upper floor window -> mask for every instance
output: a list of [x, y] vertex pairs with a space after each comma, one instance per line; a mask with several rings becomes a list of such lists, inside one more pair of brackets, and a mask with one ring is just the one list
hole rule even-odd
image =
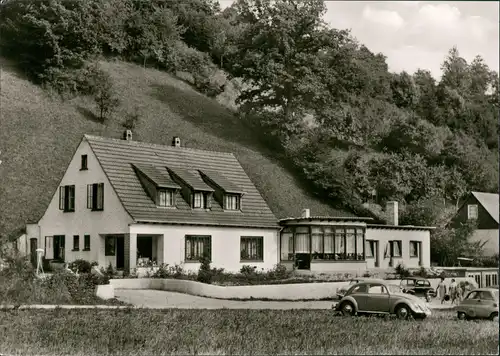
[[75, 210], [75, 186], [73, 185], [68, 185], [64, 186], [61, 186], [59, 190], [59, 209], [64, 211], [67, 212], [74, 212]]
[[208, 201], [208, 197], [206, 193], [202, 192], [195, 192], [193, 198], [193, 208], [197, 208], [208, 209], [209, 207]]
[[162, 207], [170, 207], [174, 206], [174, 192], [171, 190], [164, 189], [160, 189], [158, 192], [158, 205]]
[[476, 220], [478, 217], [478, 205], [472, 204], [474, 205], [468, 205], [468, 219], [471, 220]]
[[87, 185], [87, 208], [88, 208], [94, 211], [99, 210], [103, 210], [104, 194], [104, 183], [93, 183], [95, 184], [91, 184]]
[[225, 195], [224, 200], [224, 209], [227, 210], [239, 210], [240, 208], [240, 200], [239, 202], [240, 197], [237, 195]]
[[81, 158], [81, 166], [80, 170], [87, 170], [88, 168], [87, 163], [88, 165], [88, 156], [86, 155], [82, 155]]

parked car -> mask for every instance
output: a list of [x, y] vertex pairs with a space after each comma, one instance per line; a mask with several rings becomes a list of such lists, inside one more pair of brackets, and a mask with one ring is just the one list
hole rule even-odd
[[337, 305], [335, 309], [345, 315], [376, 314], [394, 314], [401, 319], [406, 319], [412, 317], [416, 319], [423, 319], [432, 314], [430, 310], [423, 300], [411, 294], [402, 293], [401, 289], [399, 285], [390, 284], [385, 281], [364, 281], [351, 286]]
[[428, 303], [432, 298], [436, 297], [436, 291], [432, 288], [430, 283], [427, 279], [420, 277], [407, 277], [402, 279], [400, 285], [404, 293], [412, 294], [418, 297], [424, 297]]
[[461, 320], [481, 318], [488, 318], [492, 320], [498, 319], [499, 307], [499, 290], [496, 288], [480, 288], [472, 291], [468, 292], [463, 300], [457, 308], [457, 317]]
[[383, 282], [385, 280], [380, 279], [376, 279], [367, 277], [358, 277], [360, 278], [355, 278], [350, 280], [348, 285], [340, 288], [337, 291], [337, 297], [339, 300], [343, 298], [348, 289], [353, 285], [364, 281], [379, 281]]

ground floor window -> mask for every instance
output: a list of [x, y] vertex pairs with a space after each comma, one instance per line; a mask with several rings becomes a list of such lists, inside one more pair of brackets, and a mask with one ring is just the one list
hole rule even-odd
[[202, 257], [206, 256], [210, 260], [212, 259], [211, 252], [211, 236], [189, 235], [185, 235], [185, 261], [199, 261]]
[[263, 244], [263, 236], [243, 236], [240, 240], [240, 257], [241, 261], [264, 261]]
[[402, 248], [402, 241], [394, 240], [396, 241], [389, 241], [389, 249], [390, 257], [401, 257], [402, 255], [402, 251], [401, 246]]
[[374, 240], [366, 240], [365, 249], [365, 257], [369, 258], [373, 258], [375, 255], [375, 245], [376, 241]]
[[116, 247], [116, 240], [115, 236], [106, 236], [105, 239], [105, 256], [115, 256], [116, 252], [115, 253]]
[[84, 235], [84, 251], [89, 251], [90, 249], [90, 235]]
[[63, 235], [54, 235], [53, 238], [53, 246], [54, 260], [64, 261], [65, 259], [65, 236]]
[[312, 260], [364, 260], [365, 256], [365, 244], [364, 229], [351, 227], [324, 226], [302, 226], [300, 227], [289, 227], [284, 229], [281, 234], [281, 260], [292, 260], [299, 255], [302, 259], [307, 256], [311, 256]]
[[410, 257], [419, 257], [420, 247], [420, 242], [418, 241], [410, 241]]
[[80, 242], [79, 237], [79, 235], [74, 235], [73, 238], [73, 251], [79, 251], [79, 244], [80, 246], [79, 240]]

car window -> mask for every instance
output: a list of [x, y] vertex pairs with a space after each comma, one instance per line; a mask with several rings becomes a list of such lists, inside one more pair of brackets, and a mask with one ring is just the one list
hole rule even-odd
[[499, 300], [499, 291], [497, 290], [493, 292], [494, 296], [496, 300]]
[[387, 291], [385, 287], [381, 285], [370, 285], [369, 290], [368, 288], [368, 293], [373, 294], [382, 294], [387, 293]]
[[367, 291], [367, 285], [363, 284], [364, 285], [359, 285], [355, 287], [351, 290], [350, 294], [355, 294], [366, 293]]
[[417, 286], [428, 286], [431, 284], [427, 281], [423, 280], [417, 280], [416, 283]]
[[493, 296], [492, 295], [489, 291], [481, 291], [480, 294], [480, 299], [487, 300], [494, 300]]
[[414, 281], [412, 280], [407, 280], [402, 283], [408, 286], [412, 286], [414, 285]]
[[479, 299], [480, 294], [478, 292], [474, 291], [473, 291], [468, 294], [466, 299]]

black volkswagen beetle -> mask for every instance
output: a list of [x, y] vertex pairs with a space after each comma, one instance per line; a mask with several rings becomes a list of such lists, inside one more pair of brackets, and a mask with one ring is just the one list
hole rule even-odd
[[412, 294], [419, 297], [423, 297], [429, 302], [432, 298], [436, 297], [436, 292], [431, 286], [430, 282], [426, 279], [421, 277], [407, 277], [402, 279], [400, 285], [404, 293]]

